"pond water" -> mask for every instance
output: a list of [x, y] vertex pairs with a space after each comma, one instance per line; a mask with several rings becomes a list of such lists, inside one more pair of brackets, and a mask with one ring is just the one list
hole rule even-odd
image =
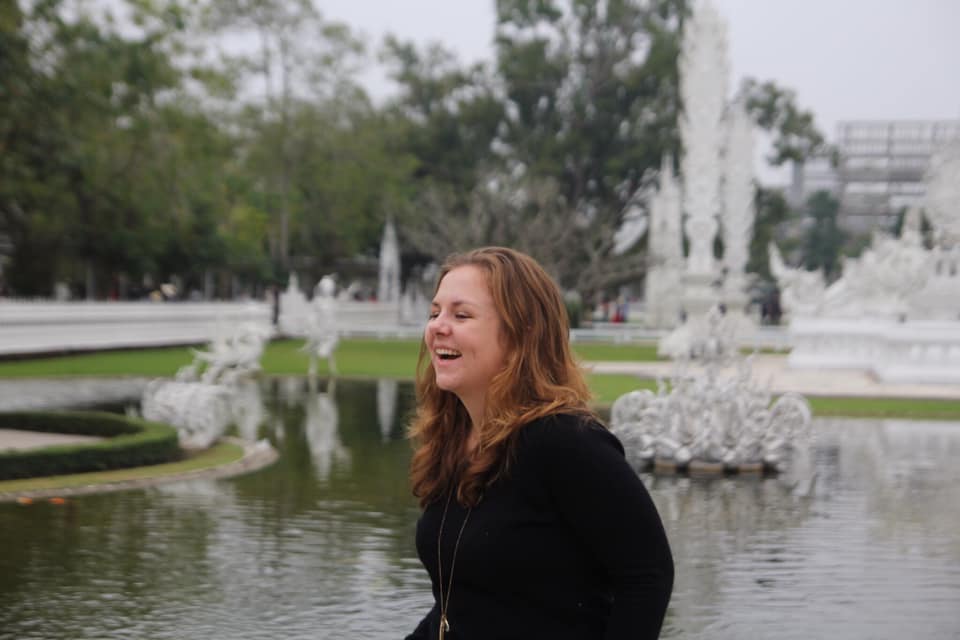
[[[410, 451], [401, 427], [412, 406], [411, 388], [391, 381], [322, 383], [313, 389], [302, 377], [265, 380], [255, 391], [257, 436], [269, 438], [282, 453], [277, 464], [253, 474], [228, 480], [179, 483], [151, 489], [69, 499], [66, 504], [0, 505], [0, 639], [247, 639], [403, 638], [430, 606], [429, 582], [414, 552], [414, 529], [418, 511], [405, 483]], [[676, 559], [676, 584], [662, 638], [960, 638], [960, 424], [869, 420], [816, 420], [811, 463], [816, 476], [793, 485], [781, 479], [695, 478], [642, 475], [664, 519]]]

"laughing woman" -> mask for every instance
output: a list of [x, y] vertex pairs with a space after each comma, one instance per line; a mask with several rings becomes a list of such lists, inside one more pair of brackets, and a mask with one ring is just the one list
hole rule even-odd
[[658, 637], [672, 589], [673, 561], [663, 526], [649, 494], [624, 457], [621, 444], [588, 409], [589, 391], [570, 350], [567, 318], [558, 287], [532, 258], [510, 249], [490, 247], [451, 257], [443, 266], [425, 331], [418, 376], [418, 410], [410, 429], [416, 448], [411, 468], [412, 487], [424, 510], [417, 524], [416, 547], [433, 583], [434, 606], [407, 639], [494, 640], [511, 638], [565, 640], [642, 639]]

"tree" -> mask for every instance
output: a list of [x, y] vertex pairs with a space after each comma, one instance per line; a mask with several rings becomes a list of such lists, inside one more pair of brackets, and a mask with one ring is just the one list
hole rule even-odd
[[[553, 228], [566, 230], [540, 259], [551, 265], [562, 286], [589, 293], [638, 278], [646, 269], [640, 251], [618, 256], [614, 236], [641, 189], [650, 181], [663, 153], [678, 151], [676, 117], [679, 106], [676, 66], [680, 30], [688, 2], [677, 0], [643, 3], [625, 0], [603, 3], [581, 0], [502, 0], [497, 4], [496, 67], [460, 70], [437, 50], [422, 55], [411, 47], [393, 49], [402, 71], [398, 76], [406, 90], [399, 106], [408, 116], [414, 155], [421, 161], [423, 186], [428, 210], [435, 209], [460, 222], [476, 218], [479, 204], [492, 219], [513, 220], [518, 211], [491, 201], [487, 183], [491, 177], [511, 183], [516, 196], [535, 202], [542, 200], [546, 184], [558, 195], [539, 215], [548, 217]], [[436, 242], [426, 242], [420, 233], [421, 246], [444, 246], [440, 222]], [[475, 238], [485, 242], [499, 237], [492, 231]], [[430, 60], [444, 61], [440, 74]], [[480, 226], [494, 230], [503, 224]]]
[[828, 281], [839, 275], [841, 250], [845, 240], [845, 233], [838, 227], [837, 218], [839, 203], [828, 191], [818, 191], [808, 199], [806, 210], [810, 224], [802, 244], [803, 265], [809, 270], [822, 268]]
[[772, 81], [760, 82], [751, 78], [746, 78], [741, 85], [740, 92], [745, 98], [746, 108], [757, 125], [772, 134], [772, 154], [767, 159], [773, 166], [779, 166], [789, 161], [802, 164], [815, 154], [824, 150], [824, 137], [817, 127], [813, 113], [798, 107], [795, 92], [779, 87]]
[[241, 68], [251, 69], [261, 76], [264, 89], [259, 99], [247, 104], [245, 126], [256, 130], [257, 167], [252, 167], [261, 177], [261, 197], [266, 211], [271, 212], [271, 253], [282, 268], [288, 267], [290, 254], [290, 230], [298, 213], [293, 192], [293, 177], [297, 170], [293, 149], [297, 136], [292, 121], [303, 100], [367, 102], [365, 94], [351, 79], [363, 54], [363, 46], [345, 25], [324, 20], [310, 0], [220, 0], [206, 4], [205, 23], [213, 33], [254, 34], [258, 43], [254, 56], [243, 54], [231, 61]]

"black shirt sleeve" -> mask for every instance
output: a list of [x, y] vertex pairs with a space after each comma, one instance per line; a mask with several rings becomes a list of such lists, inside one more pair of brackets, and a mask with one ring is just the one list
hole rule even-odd
[[613, 603], [605, 635], [606, 640], [653, 639], [658, 637], [669, 600], [673, 582], [673, 560], [662, 522], [651, 498], [634, 469], [627, 464], [620, 441], [605, 428], [591, 419], [572, 416], [555, 416], [532, 425], [531, 439], [542, 474], [557, 510], [608, 574], [612, 585]]

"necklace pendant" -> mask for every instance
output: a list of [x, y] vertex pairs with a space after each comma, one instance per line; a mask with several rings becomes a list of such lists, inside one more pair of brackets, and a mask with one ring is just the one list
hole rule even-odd
[[450, 626], [445, 615], [441, 617], [439, 628], [439, 640], [444, 640], [445, 633], [449, 631]]

